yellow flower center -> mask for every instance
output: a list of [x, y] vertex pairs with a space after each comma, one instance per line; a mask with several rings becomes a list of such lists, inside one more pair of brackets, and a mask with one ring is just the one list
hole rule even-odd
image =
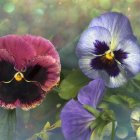
[[14, 76], [15, 80], [19, 82], [20, 81], [24, 78], [24, 76], [21, 72], [17, 72]]
[[113, 60], [114, 58], [114, 53], [110, 50], [108, 50], [105, 54], [105, 58], [109, 60]]

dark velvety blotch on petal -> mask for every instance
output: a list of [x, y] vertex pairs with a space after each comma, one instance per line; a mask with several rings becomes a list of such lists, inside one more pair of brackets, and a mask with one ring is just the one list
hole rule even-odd
[[124, 50], [118, 49], [120, 50], [114, 51], [115, 58], [120, 62], [123, 64], [123, 60], [127, 58], [128, 53], [123, 51]]
[[31, 108], [32, 108], [33, 105], [39, 103], [38, 101], [43, 99], [42, 98], [44, 97], [44, 93], [38, 86], [33, 83], [28, 83], [24, 81], [20, 82], [17, 83], [15, 80], [13, 81], [9, 84], [1, 83], [0, 86], [1, 91], [0, 94], [0, 102], [1, 100], [0, 105], [3, 106], [8, 107], [10, 104], [11, 108], [11, 109], [15, 106], [21, 107], [26, 110], [26, 109]]
[[91, 66], [93, 69], [100, 70], [105, 70], [108, 74], [109, 76], [114, 77], [118, 76], [120, 72], [120, 70], [118, 66], [116, 61], [113, 60], [113, 62], [109, 62], [109, 63], [101, 59], [105, 59], [101, 57], [97, 57], [91, 60]]
[[7, 61], [3, 60], [1, 60], [0, 63], [0, 81], [7, 81], [11, 80], [14, 75], [16, 71], [14, 69], [14, 65]]
[[37, 81], [42, 84], [44, 84], [46, 80], [46, 78], [47, 77], [43, 76], [47, 74], [47, 68], [45, 68], [39, 65], [34, 65], [36, 66], [28, 67], [28, 68], [25, 73], [26, 74], [24, 74], [26, 79], [30, 81]]
[[94, 44], [95, 49], [93, 53], [97, 55], [99, 55], [104, 54], [108, 49], [109, 51], [109, 49], [108, 45], [104, 42], [103, 42], [96, 40]]

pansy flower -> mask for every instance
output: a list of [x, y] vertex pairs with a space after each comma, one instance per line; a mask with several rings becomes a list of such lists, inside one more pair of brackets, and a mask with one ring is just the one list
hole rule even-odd
[[[80, 90], [78, 96], [78, 101], [76, 101], [72, 99], [66, 104], [62, 110], [61, 114], [62, 128], [63, 133], [66, 139], [67, 140], [89, 140], [94, 130], [94, 125], [95, 127], [105, 124], [100, 121], [101, 118], [99, 117], [104, 116], [105, 120], [106, 123], [107, 121], [104, 113], [102, 114], [103, 111], [99, 110], [98, 107], [98, 106], [102, 99], [104, 95], [105, 86], [103, 80], [101, 79], [97, 79], [93, 81], [92, 81], [87, 85]], [[98, 121], [100, 124], [97, 123]], [[89, 106], [89, 110], [88, 108]]]
[[59, 55], [50, 41], [38, 36], [26, 35], [21, 36], [15, 35], [9, 35], [1, 37], [0, 38], [0, 106], [1, 106], [8, 109], [13, 109], [17, 107], [19, 107], [25, 110], [27, 110], [35, 107], [40, 104], [42, 100], [51, 88], [55, 86], [59, 82], [60, 76], [60, 62]]
[[133, 34], [131, 26], [129, 21], [127, 17], [120, 13], [113, 12], [109, 12], [102, 15], [92, 20], [87, 29], [82, 34], [76, 49], [76, 52], [79, 59], [79, 65], [84, 74], [88, 76], [89, 78], [94, 79], [98, 77], [102, 78], [105, 82], [106, 85], [110, 87], [118, 87], [124, 84], [127, 80], [129, 78], [137, 74], [140, 70], [140, 49], [137, 43], [137, 41], [134, 35]]

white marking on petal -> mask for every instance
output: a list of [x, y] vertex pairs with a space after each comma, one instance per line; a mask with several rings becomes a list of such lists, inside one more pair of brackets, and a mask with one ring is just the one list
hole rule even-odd
[[118, 76], [114, 77], [110, 77], [110, 82], [108, 86], [111, 87], [118, 87], [124, 84], [124, 82], [125, 84], [127, 80], [121, 72]]
[[105, 81], [105, 84], [106, 86], [111, 88], [123, 86], [122, 85], [127, 82], [127, 80], [125, 76], [126, 75], [123, 75], [122, 71], [120, 72], [118, 76], [112, 77], [107, 74], [104, 70], [103, 70], [99, 72], [100, 77]]

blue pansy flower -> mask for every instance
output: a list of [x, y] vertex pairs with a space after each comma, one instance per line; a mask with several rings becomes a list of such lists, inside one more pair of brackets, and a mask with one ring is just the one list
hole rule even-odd
[[105, 82], [105, 84], [109, 87], [118, 87], [124, 84], [127, 80], [129, 78], [137, 74], [140, 70], [140, 49], [137, 43], [136, 37], [133, 34], [131, 26], [129, 21], [127, 17], [120, 13], [113, 12], [109, 12], [102, 15], [92, 20], [87, 29], [82, 34], [76, 49], [76, 52], [79, 59], [79, 65], [84, 74], [88, 76], [89, 78], [94, 79], [98, 77], [102, 78]]
[[[104, 95], [105, 86], [103, 80], [101, 79], [97, 79], [92, 81], [91, 82], [80, 90], [78, 96], [78, 101], [76, 101], [72, 99], [66, 104], [62, 110], [61, 114], [62, 126], [62, 130], [66, 140], [89, 140], [93, 132], [94, 128], [95, 127], [99, 126], [101, 124], [96, 123], [95, 124], [95, 120], [99, 121], [99, 123], [102, 115], [104, 119], [105, 117], [105, 122], [109, 123], [108, 122], [108, 118], [107, 121], [104, 113], [100, 114], [102, 111], [97, 108], [102, 99]], [[91, 109], [87, 109], [86, 107], [87, 106]], [[92, 108], [93, 110], [94, 113], [92, 113]], [[98, 120], [97, 119], [96, 115], [98, 116]], [[101, 123], [102, 126], [104, 124], [102, 123]]]

